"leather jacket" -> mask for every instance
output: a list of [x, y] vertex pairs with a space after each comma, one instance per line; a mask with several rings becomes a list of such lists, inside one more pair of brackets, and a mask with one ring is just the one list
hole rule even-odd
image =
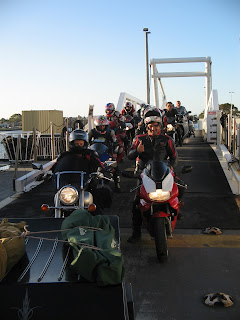
[[[158, 160], [162, 161], [165, 160], [169, 160], [170, 165], [174, 168], [178, 165], [178, 155], [176, 150], [175, 145], [171, 137], [164, 135], [160, 133], [159, 135], [155, 136], [151, 136], [147, 134], [142, 134], [135, 137], [128, 155], [129, 160], [133, 160], [137, 158], [139, 159], [139, 169], [141, 170], [145, 167], [146, 163], [150, 160]], [[140, 153], [137, 152], [137, 148], [140, 142], [141, 140], [144, 147], [144, 152]]]
[[103, 165], [100, 161], [95, 152], [89, 149], [82, 150], [82, 151], [78, 150], [78, 147], [73, 147], [72, 150], [64, 152], [58, 157], [56, 162], [53, 166], [52, 168], [52, 172], [55, 173], [61, 171], [83, 171], [87, 173], [88, 174], [94, 172], [96, 172], [99, 167], [103, 169]]

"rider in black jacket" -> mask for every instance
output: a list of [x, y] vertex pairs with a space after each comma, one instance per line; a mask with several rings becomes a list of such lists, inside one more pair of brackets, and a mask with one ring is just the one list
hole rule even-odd
[[152, 108], [145, 114], [144, 121], [146, 127], [147, 133], [143, 134], [137, 135], [133, 141], [128, 157], [130, 160], [139, 159], [139, 168], [141, 171], [149, 160], [159, 160], [161, 161], [169, 159], [170, 165], [174, 168], [176, 167], [178, 158], [174, 142], [171, 138], [167, 136], [162, 134], [162, 120], [160, 112], [156, 108]]
[[[117, 158], [118, 154], [122, 154], [120, 153], [124, 151], [119, 147], [119, 143], [115, 134], [115, 131], [109, 128], [109, 123], [107, 119], [104, 115], [100, 115], [102, 116], [98, 116], [94, 121], [95, 126], [96, 124], [96, 128], [94, 128], [89, 132], [88, 139], [90, 145], [95, 139], [102, 138], [105, 140], [104, 143], [108, 148], [108, 153], [115, 161]], [[116, 193], [121, 191], [120, 184], [120, 171], [118, 167], [119, 166], [116, 166], [113, 172], [113, 176], [115, 184], [115, 189]]]
[[119, 144], [116, 137], [115, 132], [115, 131], [109, 128], [109, 123], [107, 119], [104, 115], [102, 115], [97, 117], [94, 121], [96, 128], [91, 129], [88, 135], [88, 141], [90, 145], [91, 145], [94, 140], [99, 138], [103, 138], [105, 141], [104, 143], [106, 144], [109, 150], [109, 154], [115, 159], [118, 155], [114, 153], [114, 150]]
[[[76, 129], [70, 133], [69, 140], [69, 151], [65, 151], [58, 157], [57, 161], [52, 168], [52, 172], [54, 173], [62, 171], [84, 171], [88, 176], [90, 173], [97, 172], [99, 167], [104, 174], [106, 170], [96, 154], [93, 150], [88, 149], [88, 134], [84, 130], [80, 129]], [[97, 206], [97, 210], [96, 213], [101, 213], [103, 208], [111, 205], [111, 201], [112, 201], [110, 192], [106, 189], [103, 190], [95, 188], [97, 189], [89, 190], [93, 195], [94, 202]], [[66, 175], [66, 182], [73, 184], [80, 180], [78, 175]]]
[[97, 171], [98, 167], [104, 168], [94, 151], [88, 149], [88, 134], [84, 130], [80, 129], [76, 129], [70, 133], [69, 140], [69, 151], [62, 152], [57, 159], [57, 161], [52, 168], [52, 172], [65, 171], [83, 171], [88, 174]]
[[[163, 120], [164, 124], [165, 133], [167, 133], [167, 125], [169, 124], [173, 124], [171, 125], [175, 126], [178, 120], [178, 116], [179, 114], [177, 110], [173, 105], [172, 102], [167, 102], [166, 107], [167, 108], [163, 110], [162, 115]], [[181, 146], [183, 142], [182, 139], [180, 130], [178, 126], [176, 126], [177, 137], [175, 138], [177, 139], [176, 143]]]
[[[145, 115], [144, 121], [148, 133], [136, 136], [132, 144], [132, 146], [129, 152], [128, 157], [130, 160], [139, 159], [139, 166], [140, 172], [149, 160], [169, 160], [172, 169], [176, 167], [178, 162], [178, 157], [174, 142], [170, 137], [162, 134], [161, 132], [162, 122], [161, 113], [154, 108], [152, 110], [150, 109]], [[140, 200], [138, 191], [135, 196], [132, 209], [132, 225], [133, 231], [132, 235], [128, 240], [128, 242], [133, 243], [139, 240], [141, 236], [141, 226], [142, 220], [141, 213], [138, 206]]]
[[167, 102], [166, 107], [167, 108], [163, 110], [162, 114], [162, 118], [164, 118], [166, 116], [168, 118], [172, 118], [176, 120], [176, 118], [178, 114], [177, 110], [174, 108], [172, 102]]

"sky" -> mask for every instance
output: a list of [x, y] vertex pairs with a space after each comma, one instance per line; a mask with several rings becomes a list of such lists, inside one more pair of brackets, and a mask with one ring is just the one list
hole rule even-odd
[[[219, 104], [232, 102], [240, 111], [240, 0], [180, 0], [155, 0], [120, 0], [0, 0], [0, 118], [8, 118], [12, 115], [27, 110], [62, 110], [64, 117], [88, 116], [89, 105], [94, 105], [94, 114], [104, 114], [104, 106], [111, 101], [116, 107], [121, 92], [125, 92], [146, 102], [146, 79], [145, 28], [149, 28], [148, 43], [149, 59], [201, 57], [211, 57], [212, 65], [212, 89], [217, 90]], [[168, 101], [175, 103], [179, 99], [187, 109], [198, 115], [205, 109], [205, 77], [179, 77], [177, 78], [162, 78], [163, 87]], [[162, 64], [157, 66], [159, 72], [190, 71], [205, 71], [205, 63], [187, 63], [185, 64]], [[150, 103], [155, 106], [153, 83], [151, 79]]]

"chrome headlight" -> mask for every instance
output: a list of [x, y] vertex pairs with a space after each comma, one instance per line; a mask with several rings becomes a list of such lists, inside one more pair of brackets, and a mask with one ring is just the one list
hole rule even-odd
[[67, 186], [69, 187], [63, 187], [60, 191], [60, 200], [63, 204], [67, 205], [71, 205], [75, 203], [78, 199], [79, 195], [78, 196], [78, 191], [73, 187]]
[[173, 131], [173, 125], [171, 124], [167, 124], [167, 131]]
[[91, 204], [93, 203], [93, 197], [91, 193], [90, 192], [84, 191], [84, 207], [86, 208]]
[[158, 189], [154, 192], [152, 192], [147, 195], [149, 196], [150, 200], [155, 201], [166, 201], [170, 199], [171, 195], [170, 191], [163, 191], [162, 189]]

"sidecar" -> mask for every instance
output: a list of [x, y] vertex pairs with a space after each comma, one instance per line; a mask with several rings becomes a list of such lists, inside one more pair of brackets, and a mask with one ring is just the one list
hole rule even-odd
[[[30, 232], [41, 232], [34, 237], [26, 236], [25, 241], [26, 252], [23, 257], [5, 276], [0, 283], [1, 305], [1, 314], [5, 316], [5, 319], [32, 319], [36, 320], [49, 319], [55, 319], [60, 320], [73, 319], [77, 317], [85, 319], [113, 319], [117, 320], [134, 319], [134, 309], [131, 288], [131, 284], [124, 281], [120, 284], [101, 287], [94, 283], [88, 282], [79, 278], [77, 274], [73, 273], [70, 264], [72, 256], [70, 247], [61, 241], [61, 226], [64, 218], [31, 218], [23, 219], [28, 223]], [[119, 220], [118, 216], [108, 216], [111, 224], [115, 230], [115, 237], [120, 248], [119, 224]], [[20, 222], [23, 218], [10, 218], [8, 222]]]

